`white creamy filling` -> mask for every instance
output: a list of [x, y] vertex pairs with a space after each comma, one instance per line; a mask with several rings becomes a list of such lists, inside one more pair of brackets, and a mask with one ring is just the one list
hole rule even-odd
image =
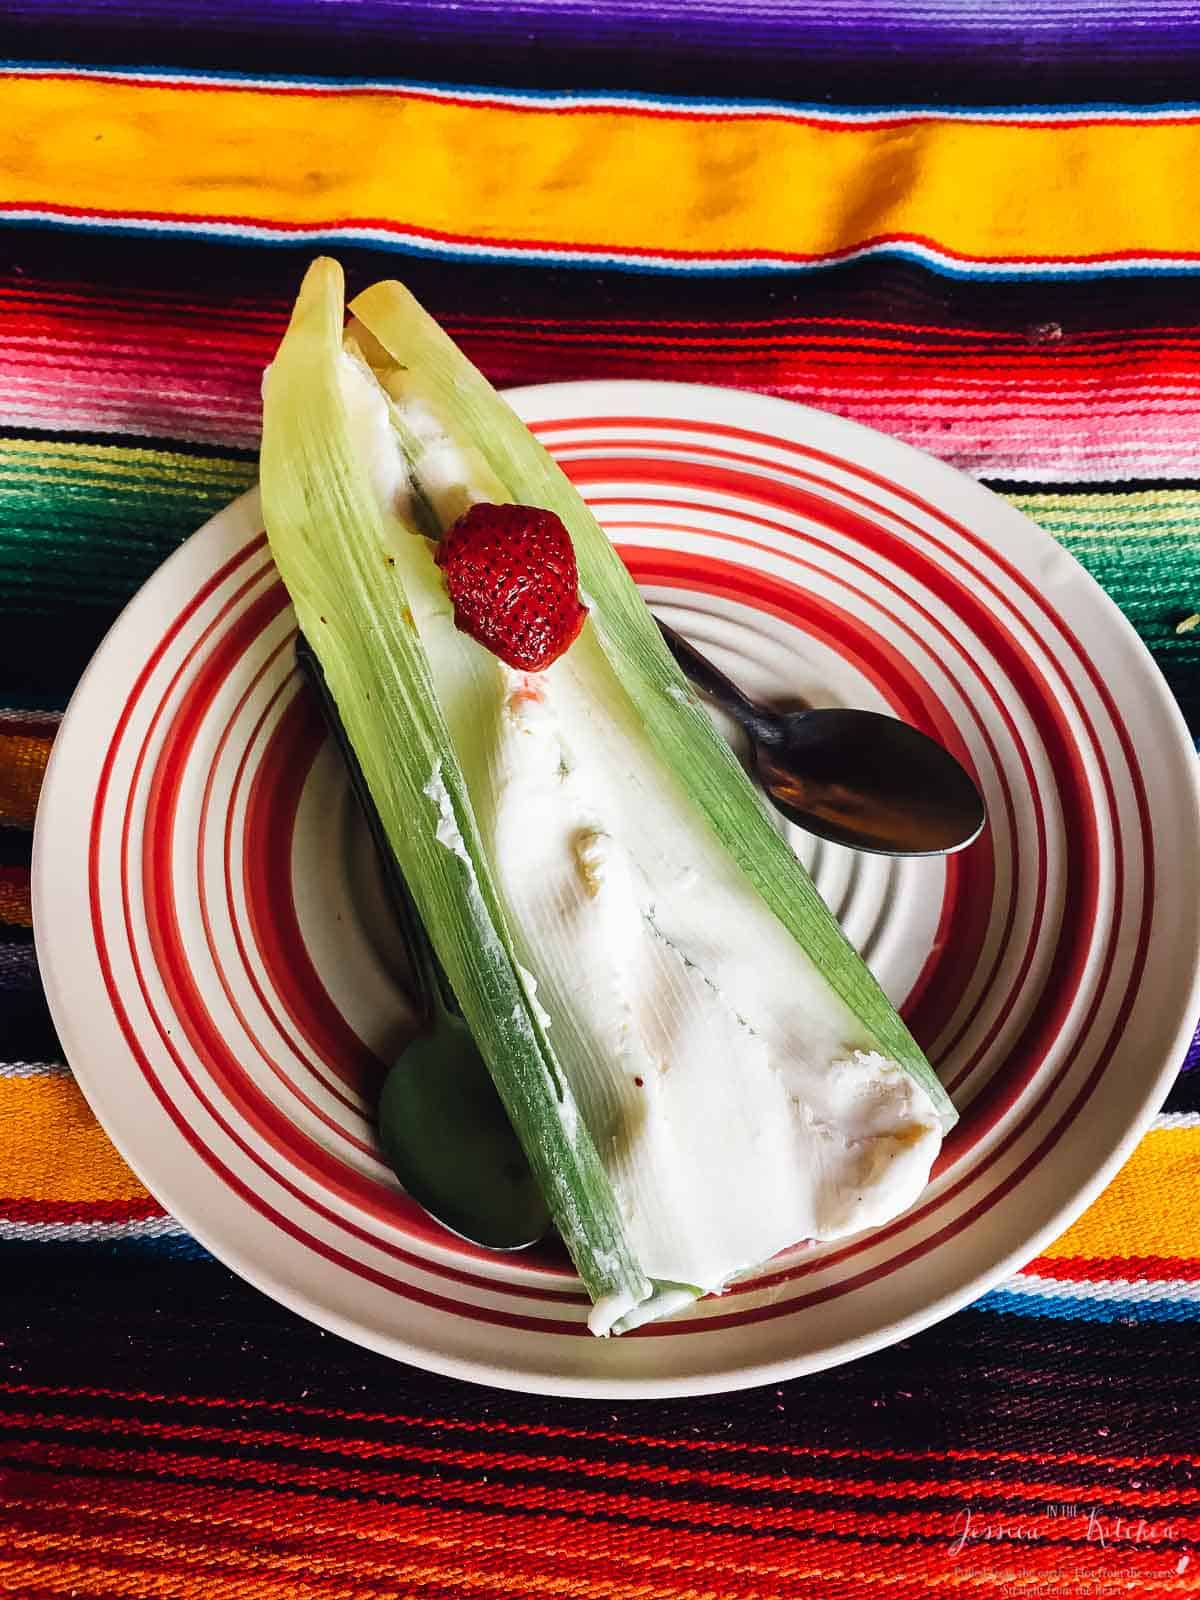
[[388, 517], [412, 525], [414, 518], [414, 507], [407, 464], [397, 445], [390, 425], [387, 399], [370, 368], [351, 342], [340, 357], [340, 387], [356, 452], [366, 471], [377, 502]]
[[[924, 1187], [942, 1136], [938, 1115], [921, 1085], [884, 1056], [716, 843], [707, 824], [649, 744], [590, 627], [548, 672], [526, 676], [464, 646], [429, 549], [429, 581], [407, 591], [451, 729], [475, 730], [458, 748], [515, 943], [526, 993], [569, 1076], [570, 1119], [583, 1118], [611, 1179], [634, 1255], [659, 1288], [652, 1305], [612, 1296], [592, 1309], [593, 1331], [624, 1329], [689, 1299], [688, 1286], [711, 1292], [795, 1242], [836, 1238], [885, 1221], [909, 1207]], [[385, 396], [353, 349], [344, 357], [343, 388], [358, 444], [394, 539], [412, 539], [395, 518], [412, 521], [407, 467], [394, 441]], [[458, 449], [437, 420], [404, 393], [400, 376], [389, 384], [390, 401], [422, 444], [417, 474], [442, 519], [494, 494], [485, 463]], [[424, 790], [434, 805], [436, 837], [452, 852], [467, 857], [439, 767]]]
[[453, 805], [442, 774], [442, 763], [439, 759], [423, 792], [434, 803], [437, 813], [435, 836], [439, 843], [461, 859], [474, 877], [474, 867], [454, 814]]
[[796, 1241], [835, 1238], [887, 1220], [909, 1206], [923, 1188], [942, 1137], [938, 1115], [924, 1090], [903, 1070], [874, 1051], [862, 1028], [724, 854], [714, 849], [709, 828], [648, 745], [589, 627], [564, 658], [536, 677], [505, 671], [508, 689], [497, 723], [488, 805], [478, 810], [522, 962], [534, 971], [554, 1038], [571, 1032], [584, 1047], [563, 1054], [593, 1064], [571, 1085], [615, 1187], [633, 1251], [655, 1280], [710, 1291]]

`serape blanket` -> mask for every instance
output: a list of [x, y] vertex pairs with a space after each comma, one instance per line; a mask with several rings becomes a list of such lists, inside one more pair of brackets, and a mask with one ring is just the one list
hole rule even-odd
[[261, 377], [309, 255], [335, 250], [354, 284], [400, 273], [497, 383], [638, 375], [729, 384], [802, 400], [893, 433], [983, 479], [1048, 530], [1095, 575], [1131, 619], [1200, 732], [1200, 10], [1180, 0], [831, 5], [825, 0], [722, 6], [706, 0], [346, 0], [6, 0], [0, 9], [0, 719], [0, 1592], [31, 1597], [705, 1597], [1178, 1594], [1200, 1591], [1200, 1051], [1194, 1046], [1155, 1126], [1100, 1201], [1025, 1270], [943, 1325], [861, 1362], [789, 1384], [703, 1401], [615, 1404], [526, 1398], [432, 1378], [329, 1337], [243, 1285], [162, 1212], [107, 1143], [63, 1063], [39, 986], [30, 915], [30, 838], [41, 776], [66, 699], [117, 610], [179, 541], [254, 479]]

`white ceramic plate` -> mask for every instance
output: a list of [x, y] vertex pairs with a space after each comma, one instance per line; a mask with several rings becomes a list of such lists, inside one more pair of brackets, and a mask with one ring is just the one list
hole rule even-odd
[[37, 942], [51, 1008], [70, 1063], [104, 1127], [154, 1194], [223, 1261], [286, 1305], [358, 1342], [431, 1369], [513, 1388], [583, 1395], [674, 1395], [735, 1388], [818, 1369], [891, 1342], [971, 1301], [1069, 1224], [1125, 1157], [1164, 1095], [1196, 1017], [1200, 892], [1195, 756], [1173, 701], [1136, 635], [1094, 583], [1049, 537], [975, 483], [895, 442], [819, 412], [731, 391], [650, 383], [588, 383], [521, 390], [510, 397], [589, 498], [653, 604], [756, 694], [889, 709], [942, 738], [975, 771], [992, 819], [981, 842], [951, 860], [892, 862], [795, 839], [819, 886], [930, 1054], [963, 1114], [921, 1204], [892, 1225], [835, 1246], [792, 1251], [744, 1285], [672, 1322], [610, 1342], [589, 1337], [579, 1288], [554, 1250], [508, 1258], [477, 1251], [432, 1224], [391, 1181], [372, 1139], [371, 1099], [406, 1025], [397, 947], [364, 828], [292, 662], [293, 621], [248, 495], [206, 525], [164, 565], [126, 609], [83, 678], [55, 745], [36, 830], [34, 894]]

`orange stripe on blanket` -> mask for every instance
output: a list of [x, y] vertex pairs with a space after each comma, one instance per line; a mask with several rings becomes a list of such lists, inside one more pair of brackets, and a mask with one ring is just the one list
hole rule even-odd
[[31, 827], [52, 741], [51, 736], [0, 732], [0, 826]]
[[[105, 1595], [209, 1594], [295, 1600], [298, 1595], [447, 1596], [556, 1596], [568, 1600], [634, 1600], [638, 1596], [680, 1600], [753, 1600], [783, 1592], [796, 1554], [788, 1545], [736, 1536], [717, 1526], [687, 1533], [670, 1529], [671, 1549], [654, 1543], [644, 1527], [608, 1527], [599, 1541], [588, 1516], [504, 1515], [425, 1503], [385, 1504], [382, 1518], [355, 1504], [351, 1519], [343, 1502], [334, 1526], [308, 1533], [285, 1496], [273, 1497], [252, 1520], [236, 1516], [242, 1491], [228, 1491], [212, 1520], [175, 1533], [157, 1526], [160, 1505], [195, 1501], [194, 1489], [126, 1483], [126, 1504], [84, 1514], [77, 1507], [43, 1518], [33, 1494], [13, 1515], [8, 1564], [0, 1557], [0, 1578], [26, 1579], [36, 1553], [56, 1557], [55, 1570], [74, 1567], [91, 1556], [82, 1573], [103, 1572]], [[110, 1587], [113, 1568], [148, 1587]], [[96, 1498], [95, 1484], [84, 1479], [80, 1486], [88, 1503]], [[139, 1522], [133, 1516], [154, 1506], [156, 1514]], [[303, 1509], [314, 1507], [313, 1496], [304, 1496]]]
[[0, 1078], [0, 1124], [6, 1132], [0, 1143], [0, 1206], [4, 1200], [108, 1201], [145, 1198], [147, 1191], [123, 1161], [95, 1119], [74, 1080], [65, 1075]]
[[0, 866], [0, 922], [27, 927], [31, 925], [32, 919], [30, 895], [30, 870], [22, 866]]
[[[381, 1556], [391, 1587], [373, 1593], [414, 1595], [425, 1591], [396, 1583], [409, 1569], [401, 1551], [424, 1540], [440, 1557], [448, 1538], [454, 1541], [454, 1584], [429, 1591], [494, 1595], [643, 1596], [732, 1600], [736, 1596], [858, 1594], [891, 1588], [908, 1595], [979, 1588], [991, 1578], [1028, 1581], [1031, 1572], [1100, 1577], [1111, 1571], [1113, 1551], [1090, 1536], [1087, 1516], [1044, 1529], [1039, 1512], [1020, 1518], [1027, 1535], [971, 1544], [969, 1560], [956, 1566], [948, 1551], [965, 1524], [961, 1507], [911, 1510], [894, 1517], [830, 1506], [786, 1505], [753, 1509], [747, 1529], [729, 1530], [725, 1503], [698, 1505], [691, 1525], [670, 1522], [657, 1528], [625, 1516], [620, 1496], [590, 1495], [566, 1512], [549, 1495], [515, 1507], [498, 1484], [413, 1480], [401, 1500], [388, 1503], [389, 1485], [377, 1482], [349, 1516], [344, 1499], [336, 1509], [320, 1498], [243, 1488], [245, 1462], [218, 1462], [220, 1506], [194, 1484], [172, 1481], [187, 1473], [187, 1460], [159, 1454], [115, 1458], [112, 1451], [65, 1452], [41, 1442], [14, 1446], [10, 1459], [27, 1464], [39, 1458], [70, 1475], [51, 1490], [57, 1500], [68, 1483], [95, 1516], [100, 1491], [88, 1468], [135, 1474], [101, 1512], [113, 1535], [136, 1509], [211, 1507], [213, 1522], [163, 1548], [158, 1565], [243, 1553], [271, 1539], [272, 1570], [289, 1575], [298, 1552], [309, 1557], [305, 1576], [323, 1579], [321, 1592], [338, 1593], [354, 1571], [364, 1580], [379, 1578]], [[78, 1515], [41, 1518], [37, 1509], [47, 1484], [17, 1467], [6, 1482], [9, 1496], [23, 1500], [24, 1551], [60, 1549], [70, 1561], [91, 1550], [99, 1565], [107, 1547]], [[1157, 1577], [1196, 1531], [1192, 1518], [1147, 1521], [1141, 1543], [1130, 1539], [1120, 1552], [1128, 1588], [1144, 1593], [1137, 1581]], [[236, 1586], [246, 1569], [235, 1557], [221, 1587], [222, 1595], [265, 1592]], [[445, 1583], [442, 1560], [411, 1569], [413, 1583]], [[162, 1534], [149, 1516], [140, 1530], [144, 1555]], [[852, 1586], [834, 1591], [827, 1581], [836, 1573], [854, 1577]], [[278, 1463], [261, 1463], [256, 1474], [280, 1474]], [[137, 1560], [125, 1536], [112, 1547]], [[296, 1512], [315, 1511], [312, 1529]], [[926, 1574], [929, 1586], [904, 1587]], [[803, 1533], [798, 1542], [785, 1537], [792, 1528]], [[812, 1588], [790, 1586], [811, 1576]], [[882, 1551], [879, 1540], [902, 1542]]]

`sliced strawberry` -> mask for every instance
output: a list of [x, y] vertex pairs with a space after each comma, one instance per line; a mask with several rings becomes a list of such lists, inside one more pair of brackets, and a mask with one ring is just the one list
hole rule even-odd
[[577, 637], [588, 611], [579, 599], [577, 565], [569, 534], [556, 513], [533, 507], [479, 503], [471, 507], [443, 536], [435, 556], [444, 573], [457, 626], [516, 669], [540, 671], [559, 657]]

